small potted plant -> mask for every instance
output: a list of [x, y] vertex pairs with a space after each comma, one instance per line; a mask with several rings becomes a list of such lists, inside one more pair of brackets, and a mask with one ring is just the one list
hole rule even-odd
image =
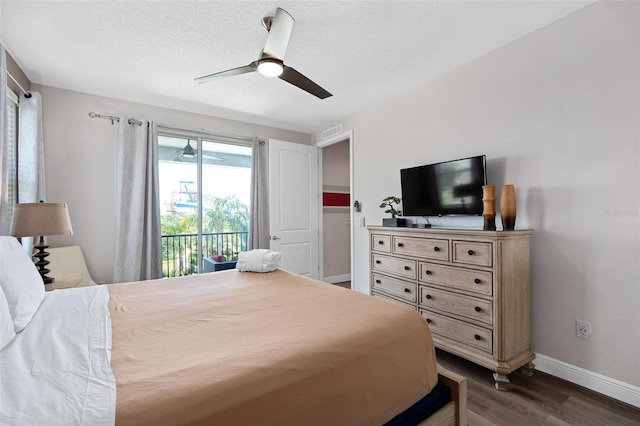
[[406, 227], [406, 219], [402, 218], [396, 218], [396, 216], [402, 215], [402, 212], [394, 207], [394, 204], [399, 206], [401, 199], [397, 197], [393, 196], [388, 196], [383, 199], [379, 207], [385, 209], [385, 213], [391, 214], [392, 218], [383, 218], [383, 226], [398, 227]]

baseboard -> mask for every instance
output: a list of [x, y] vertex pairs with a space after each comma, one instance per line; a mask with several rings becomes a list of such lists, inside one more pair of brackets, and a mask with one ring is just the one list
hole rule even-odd
[[333, 284], [338, 283], [349, 281], [351, 281], [351, 274], [342, 274], [344, 275], [339, 275], [327, 277], [325, 277], [321, 280], [324, 282]]
[[568, 381], [599, 393], [634, 406], [640, 408], [640, 387], [629, 384], [616, 379], [569, 364], [541, 354], [536, 354], [536, 358], [534, 359], [535, 369]]

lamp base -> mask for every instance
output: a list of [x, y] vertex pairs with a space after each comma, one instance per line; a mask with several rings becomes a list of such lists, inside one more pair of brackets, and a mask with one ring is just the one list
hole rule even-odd
[[49, 256], [49, 253], [44, 250], [49, 247], [45, 243], [43, 238], [41, 235], [39, 242], [33, 246], [37, 251], [32, 256], [38, 260], [34, 262], [42, 278], [44, 284], [50, 284], [55, 282], [55, 279], [46, 275], [51, 271], [45, 267], [51, 262], [44, 259]]

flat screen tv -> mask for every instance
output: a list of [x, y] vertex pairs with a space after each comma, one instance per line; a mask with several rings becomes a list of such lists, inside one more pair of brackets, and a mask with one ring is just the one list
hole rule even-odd
[[486, 184], [486, 159], [485, 155], [478, 156], [402, 169], [401, 174], [402, 212], [403, 216], [434, 216], [457, 215], [481, 215], [483, 210], [482, 197], [482, 186]]

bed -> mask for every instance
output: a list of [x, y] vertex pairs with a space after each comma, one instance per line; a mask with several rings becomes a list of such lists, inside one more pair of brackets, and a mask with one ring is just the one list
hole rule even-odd
[[[4, 347], [0, 352], [0, 424], [37, 424], [48, 418], [47, 424], [126, 425], [146, 424], [269, 425], [347, 425], [466, 424], [466, 383], [464, 378], [437, 366], [430, 331], [418, 313], [401, 306], [280, 270], [259, 274], [230, 270], [196, 276], [46, 292], [26, 325], [22, 314], [21, 329], [14, 336], [4, 327]], [[420, 417], [436, 390], [448, 396], [426, 420]], [[0, 280], [8, 306], [16, 295], [5, 289], [7, 271], [17, 266], [0, 263]]]

